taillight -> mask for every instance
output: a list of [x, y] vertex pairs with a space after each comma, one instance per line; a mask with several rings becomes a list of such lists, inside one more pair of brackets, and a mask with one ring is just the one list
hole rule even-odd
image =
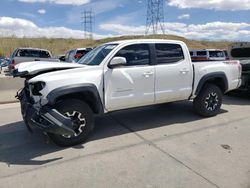
[[229, 64], [236, 65], [240, 65], [240, 61], [236, 60], [232, 60], [228, 61], [224, 61], [224, 63]]
[[14, 58], [11, 63], [13, 65], [15, 65], [16, 64]]
[[238, 70], [239, 68], [240, 77], [242, 74], [242, 66], [239, 61], [238, 66]]
[[15, 67], [16, 63], [14, 59], [13, 59], [11, 63], [11, 69], [15, 69]]

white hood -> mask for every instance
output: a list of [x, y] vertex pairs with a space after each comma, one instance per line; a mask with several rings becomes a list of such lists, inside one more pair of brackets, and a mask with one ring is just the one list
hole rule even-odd
[[68, 63], [52, 62], [41, 61], [37, 62], [30, 62], [22, 63], [17, 65], [16, 68], [19, 73], [24, 72], [25, 72], [29, 75], [37, 74], [37, 73], [46, 71], [55, 70], [61, 70], [73, 68], [82, 68], [86, 66], [87, 65], [83, 65], [75, 63]]

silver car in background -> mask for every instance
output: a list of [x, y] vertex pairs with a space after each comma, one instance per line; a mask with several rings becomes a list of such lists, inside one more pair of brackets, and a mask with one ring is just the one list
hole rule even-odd
[[14, 51], [10, 57], [9, 71], [12, 72], [15, 68], [16, 65], [21, 63], [23, 62], [42, 61], [59, 62], [59, 60], [55, 58], [52, 58], [51, 52], [47, 50], [43, 49], [35, 48], [18, 48], [14, 50]]

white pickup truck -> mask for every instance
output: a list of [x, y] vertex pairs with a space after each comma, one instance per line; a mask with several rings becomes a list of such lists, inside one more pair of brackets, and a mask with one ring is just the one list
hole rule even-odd
[[59, 62], [59, 59], [53, 58], [52, 57], [51, 52], [48, 51], [48, 50], [36, 48], [18, 48], [14, 50], [10, 57], [9, 71], [11, 72], [14, 70], [16, 65], [25, 62], [29, 62], [38, 61], [36, 62], [44, 61], [55, 62]]
[[237, 88], [241, 85], [241, 66], [239, 61], [231, 61], [201, 62], [192, 63], [187, 46], [183, 42], [166, 40], [125, 40], [104, 44], [94, 49], [81, 59], [78, 64], [52, 63], [26, 63], [20, 64], [14, 72], [14, 76], [26, 78], [25, 87], [19, 92], [17, 96], [21, 103], [22, 112], [23, 118], [29, 130], [36, 126], [48, 134], [52, 139], [56, 143], [63, 146], [70, 146], [81, 143], [87, 138], [94, 126], [94, 116], [124, 109], [169, 102], [187, 100], [193, 100], [194, 108], [198, 114], [207, 117], [214, 116], [219, 113], [222, 102], [222, 94]]

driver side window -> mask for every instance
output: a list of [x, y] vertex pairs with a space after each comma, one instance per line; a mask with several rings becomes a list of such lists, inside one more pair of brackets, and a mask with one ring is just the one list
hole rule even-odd
[[150, 60], [149, 49], [149, 48], [148, 44], [133, 44], [135, 45], [130, 45], [125, 47], [118, 52], [115, 56], [116, 57], [122, 57], [126, 58], [127, 64], [127, 66], [142, 65], [148, 65]]

